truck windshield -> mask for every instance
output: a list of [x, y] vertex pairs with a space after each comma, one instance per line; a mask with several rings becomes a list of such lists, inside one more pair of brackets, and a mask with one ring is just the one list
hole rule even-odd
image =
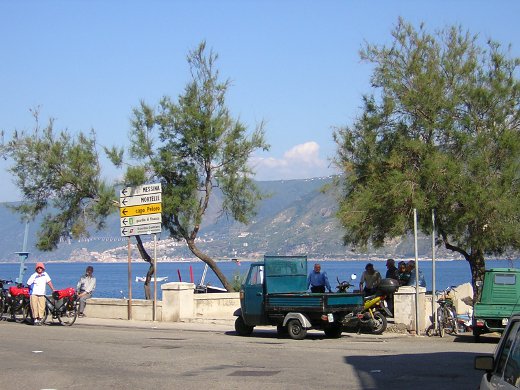
[[515, 285], [516, 283], [516, 275], [514, 274], [496, 274], [494, 277], [494, 283], [500, 285]]

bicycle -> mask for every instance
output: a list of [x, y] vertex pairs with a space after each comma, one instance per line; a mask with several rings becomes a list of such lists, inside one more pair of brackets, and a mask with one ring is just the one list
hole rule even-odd
[[4, 314], [8, 299], [9, 299], [8, 290], [3, 286], [9, 284], [10, 284], [14, 281], [10, 280], [6, 280], [0, 279], [0, 319], [4, 320]]
[[432, 320], [432, 325], [427, 329], [426, 334], [430, 337], [434, 335], [438, 335], [443, 338], [446, 333], [456, 335], [458, 334], [458, 322], [456, 310], [453, 301], [453, 299], [450, 295], [451, 291], [456, 292], [455, 286], [451, 286], [442, 291], [437, 291], [437, 296], [441, 295], [437, 302], [439, 305], [436, 312], [436, 321], [437, 329], [435, 329], [435, 324]]
[[[44, 317], [42, 319], [42, 323], [49, 324], [53, 322], [53, 320], [57, 319], [61, 325], [69, 326], [73, 325], [77, 318], [79, 310], [79, 300], [75, 288], [66, 288], [66, 289], [54, 291], [51, 296], [45, 296], [46, 300], [46, 305]], [[50, 315], [52, 319], [48, 322], [47, 320]]]
[[1, 313], [2, 319], [5, 319], [17, 322], [24, 322], [31, 318], [32, 320], [32, 315], [30, 307], [29, 289], [21, 284], [20, 283], [15, 286], [11, 286], [8, 290], [4, 288], [4, 284], [14, 283], [9, 280], [0, 280], [1, 292]]

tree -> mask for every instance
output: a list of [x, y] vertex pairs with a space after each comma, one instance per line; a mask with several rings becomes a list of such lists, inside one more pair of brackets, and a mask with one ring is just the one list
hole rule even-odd
[[[187, 55], [192, 80], [186, 85], [184, 92], [175, 103], [169, 96], [164, 96], [155, 108], [141, 101], [140, 106], [133, 110], [130, 157], [139, 164], [128, 167], [124, 180], [126, 185], [137, 185], [152, 181], [160, 181], [163, 189], [163, 202], [162, 221], [172, 237], [184, 240], [192, 253], [209, 265], [227, 290], [232, 291], [232, 287], [213, 259], [198, 248], [196, 241], [211, 198], [216, 188], [222, 192], [223, 200], [221, 212], [242, 223], [247, 223], [254, 214], [254, 208], [261, 196], [251, 177], [253, 173], [247, 162], [253, 152], [260, 148], [267, 151], [268, 147], [264, 139], [263, 123], [248, 136], [246, 126], [238, 120], [233, 119], [226, 105], [225, 98], [230, 82], [220, 80], [215, 64], [218, 56], [211, 51], [207, 51], [205, 41]], [[112, 159], [117, 166], [122, 164], [123, 151], [112, 148]], [[148, 272], [147, 281], [152, 276]]]
[[462, 255], [469, 262], [475, 301], [481, 296], [476, 284], [483, 279], [486, 255], [494, 255], [520, 247], [520, 110], [520, 85], [515, 76], [520, 62], [519, 58], [510, 58], [498, 43], [489, 40], [485, 46], [478, 46], [478, 37], [462, 31], [460, 27], [447, 28], [434, 34], [428, 33], [422, 24], [418, 30], [400, 19], [392, 34], [392, 42], [387, 46], [365, 45], [360, 53], [361, 58], [375, 66], [371, 80], [374, 93], [363, 97], [363, 112], [353, 125], [335, 130], [334, 136], [338, 149], [336, 162], [345, 174], [345, 183], [338, 216], [346, 230], [345, 243], [360, 245], [371, 243], [379, 247], [388, 239], [409, 233], [413, 230], [412, 211], [417, 208], [421, 231], [431, 234], [431, 209], [436, 212], [436, 228], [440, 242], [448, 249]]
[[31, 133], [14, 132], [12, 139], [2, 147], [3, 156], [12, 158], [14, 164], [8, 168], [23, 196], [23, 202], [13, 208], [21, 214], [23, 218], [29, 220], [40, 214], [46, 214], [38, 232], [37, 248], [43, 251], [51, 251], [56, 248], [61, 238], [66, 237], [80, 238], [88, 235], [88, 228], [93, 226], [100, 230], [104, 227], [106, 217], [115, 210], [114, 203], [114, 188], [100, 179], [101, 169], [96, 148], [96, 141], [94, 132], [87, 134], [80, 133], [74, 136], [64, 131], [57, 134], [54, 130], [54, 120], [50, 119], [46, 126], [41, 128], [39, 122], [39, 109], [32, 110], [35, 121], [35, 127]]

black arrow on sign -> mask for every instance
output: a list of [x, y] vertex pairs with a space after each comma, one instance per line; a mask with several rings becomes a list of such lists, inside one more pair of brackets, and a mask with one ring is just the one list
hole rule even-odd
[[125, 225], [126, 226], [128, 221], [127, 218], [124, 218], [122, 221], [123, 225]]
[[128, 212], [126, 208], [122, 210], [122, 214], [126, 216], [126, 215]]
[[121, 202], [125, 207], [127, 204], [127, 199], [129, 198], [124, 198]]

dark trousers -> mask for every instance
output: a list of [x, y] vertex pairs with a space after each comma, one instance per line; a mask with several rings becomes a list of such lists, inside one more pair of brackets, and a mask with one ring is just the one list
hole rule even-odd
[[311, 292], [314, 293], [325, 293], [325, 286], [311, 286]]

